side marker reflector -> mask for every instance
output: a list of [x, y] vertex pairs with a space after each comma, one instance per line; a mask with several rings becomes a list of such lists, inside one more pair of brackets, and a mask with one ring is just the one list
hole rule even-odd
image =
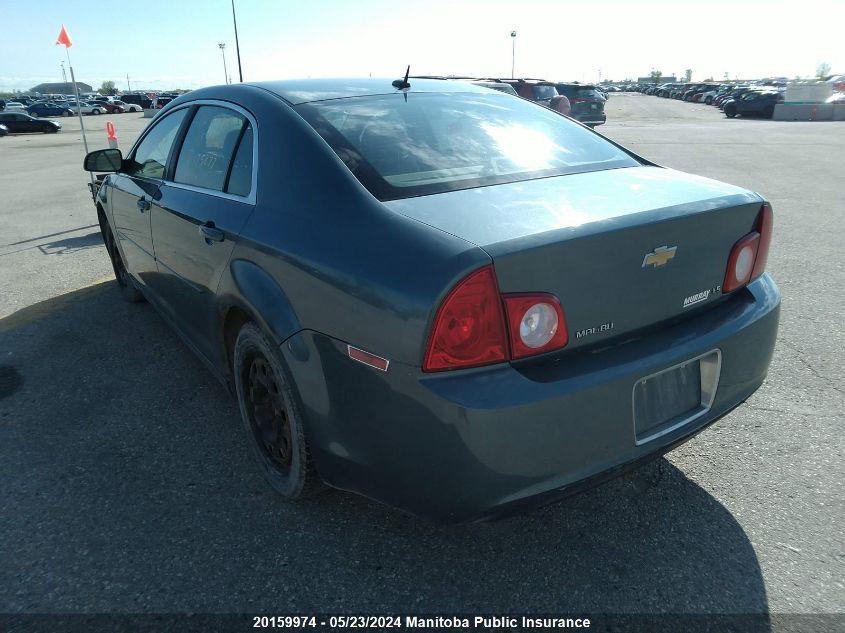
[[385, 372], [388, 370], [389, 364], [389, 360], [370, 353], [347, 344], [348, 356], [352, 359]]

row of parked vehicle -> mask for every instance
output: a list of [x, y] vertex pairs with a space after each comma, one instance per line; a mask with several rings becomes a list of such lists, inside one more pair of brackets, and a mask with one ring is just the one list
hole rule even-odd
[[776, 104], [784, 102], [786, 81], [768, 80], [757, 83], [745, 84], [725, 83], [721, 84], [709, 83], [668, 83], [644, 87], [641, 91], [645, 94], [681, 100], [693, 103], [702, 103], [719, 107], [727, 117], [746, 116], [755, 116], [772, 118]]
[[84, 115], [121, 114], [127, 112], [141, 112], [146, 107], [162, 107], [176, 96], [174, 95], [161, 96], [161, 102], [156, 104], [145, 95], [128, 94], [117, 97], [93, 95], [87, 100], [79, 102], [59, 96], [53, 96], [49, 99], [38, 99], [22, 96], [18, 101], [0, 102], [0, 137], [13, 133], [27, 133], [31, 132], [54, 133], [61, 131], [61, 123], [46, 117], [66, 117], [75, 116], [78, 110]]
[[[140, 112], [147, 108], [160, 109], [179, 95], [164, 93], [152, 99], [143, 93], [128, 93], [120, 96], [106, 96], [97, 94], [84, 96], [79, 103], [83, 114], [93, 115], [104, 114], [118, 114], [126, 112]], [[44, 98], [38, 98], [22, 96], [13, 101], [7, 102], [0, 100], [0, 111], [15, 112], [24, 112], [37, 117], [56, 116], [71, 116], [76, 114], [77, 106], [76, 100], [62, 95], [54, 95]]]
[[534, 78], [477, 78], [450, 76], [420, 76], [415, 78], [467, 81], [471, 83], [517, 96], [543, 105], [564, 115], [575, 119], [592, 128], [606, 122], [605, 103], [610, 96], [604, 88], [591, 84], [583, 84], [576, 82], [556, 82]]

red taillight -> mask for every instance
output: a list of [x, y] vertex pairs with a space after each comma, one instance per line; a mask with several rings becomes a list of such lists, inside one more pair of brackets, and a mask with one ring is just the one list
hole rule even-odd
[[437, 371], [484, 365], [507, 360], [508, 356], [504, 319], [496, 280], [492, 266], [487, 266], [467, 276], [449, 293], [437, 313], [423, 366], [423, 371]]
[[[564, 311], [556, 297], [546, 293], [500, 295], [493, 266], [487, 266], [470, 274], [456, 285], [444, 300], [437, 313], [423, 363], [423, 371], [430, 372], [473, 367], [517, 359], [562, 348], [568, 343], [568, 334]], [[507, 313], [506, 323], [503, 303]]]
[[760, 242], [751, 279], [752, 281], [761, 275], [765, 270], [767, 263], [772, 236], [773, 224], [773, 213], [770, 203], [764, 203], [758, 215], [756, 227], [757, 232], [760, 233]]
[[511, 347], [511, 359], [517, 359], [561, 348], [568, 344], [568, 334], [564, 312], [557, 298], [548, 293], [504, 295], [504, 302], [507, 315]]
[[733, 247], [730, 254], [722, 290], [725, 294], [746, 285], [758, 277], [764, 272], [768, 256], [772, 233], [773, 218], [771, 206], [767, 203], [763, 203], [755, 224], [755, 230], [741, 238]]

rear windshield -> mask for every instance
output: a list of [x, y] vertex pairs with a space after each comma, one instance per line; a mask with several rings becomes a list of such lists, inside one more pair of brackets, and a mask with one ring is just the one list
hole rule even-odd
[[629, 155], [593, 132], [542, 106], [491, 91], [487, 94], [465, 93], [414, 93], [338, 99], [302, 104], [295, 108], [326, 141], [367, 189], [380, 200], [389, 200], [550, 176], [636, 166], [640, 164]]
[[535, 100], [549, 100], [559, 95], [555, 87], [550, 85], [533, 85], [532, 88]]
[[590, 87], [565, 85], [558, 85], [557, 88], [558, 92], [565, 95], [569, 98], [579, 98], [584, 99], [599, 98], [597, 91], [594, 87]]

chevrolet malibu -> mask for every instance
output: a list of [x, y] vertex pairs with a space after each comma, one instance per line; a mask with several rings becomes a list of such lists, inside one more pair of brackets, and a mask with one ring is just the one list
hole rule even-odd
[[115, 148], [88, 154], [85, 169], [107, 173], [94, 195], [101, 228], [121, 292], [129, 301], [149, 300], [189, 346], [235, 394], [255, 464], [272, 487], [290, 500], [329, 486], [354, 492], [433, 520], [451, 522], [486, 519], [551, 502], [667, 452], [731, 411], [761, 386], [770, 363], [778, 325], [780, 293], [765, 270], [773, 225], [771, 205], [759, 195], [738, 187], [659, 167], [548, 108], [474, 85], [444, 80], [292, 80], [195, 89], [165, 106], [125, 156]]

